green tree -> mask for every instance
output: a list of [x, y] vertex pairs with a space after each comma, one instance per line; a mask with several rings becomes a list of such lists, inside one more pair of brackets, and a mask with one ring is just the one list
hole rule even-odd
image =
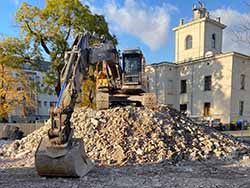
[[41, 55], [38, 45], [31, 46], [29, 42], [25, 39], [21, 39], [14, 37], [7, 37], [0, 40], [0, 65], [3, 65], [11, 68], [18, 69], [22, 68], [23, 64], [29, 64], [33, 66], [38, 66], [39, 64], [38, 62], [42, 62]]
[[93, 14], [90, 10], [88, 6], [83, 5], [79, 0], [46, 0], [46, 6], [42, 9], [35, 6], [32, 6], [26, 3], [23, 3], [16, 13], [16, 19], [26, 40], [32, 43], [36, 46], [40, 46], [43, 50], [49, 57], [51, 61], [51, 67], [48, 74], [47, 84], [52, 85], [57, 85], [55, 89], [58, 95], [59, 94], [60, 88], [60, 76], [61, 70], [63, 66], [63, 60], [64, 54], [69, 48], [69, 43], [78, 32], [82, 32], [85, 30], [96, 33], [100, 35], [104, 35], [108, 39], [112, 40], [116, 44], [117, 42], [116, 37], [111, 35], [109, 32], [108, 24], [107, 23], [102, 15]]

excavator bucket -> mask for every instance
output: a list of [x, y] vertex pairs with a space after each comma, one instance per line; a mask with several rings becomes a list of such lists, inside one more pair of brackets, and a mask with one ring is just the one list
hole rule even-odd
[[51, 145], [48, 137], [44, 137], [46, 138], [42, 138], [38, 147], [35, 154], [35, 164], [37, 172], [40, 176], [51, 177], [80, 177], [85, 175], [93, 168], [93, 164], [87, 157], [84, 151], [84, 147], [82, 139], [72, 139], [71, 142], [64, 145]]

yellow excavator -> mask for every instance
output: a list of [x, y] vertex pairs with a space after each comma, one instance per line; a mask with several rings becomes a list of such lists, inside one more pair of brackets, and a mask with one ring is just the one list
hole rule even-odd
[[97, 109], [107, 109], [108, 107], [117, 105], [122, 106], [120, 105], [134, 104], [139, 106], [143, 106], [151, 108], [155, 106], [156, 102], [156, 97], [154, 93], [148, 93], [147, 82], [145, 70], [145, 60], [144, 56], [142, 52], [139, 48], [125, 49], [122, 53], [121, 62], [121, 66], [119, 61], [105, 61], [99, 62], [96, 66], [96, 105]]
[[[108, 108], [110, 103], [114, 101], [110, 98], [120, 95], [124, 98], [129, 98], [131, 92], [134, 97], [143, 96], [143, 91], [140, 87], [142, 84], [142, 73], [144, 73], [143, 56], [141, 52], [124, 52], [124, 61], [123, 70], [119, 65], [118, 53], [115, 46], [109, 41], [86, 32], [77, 34], [70, 51], [65, 54], [65, 63], [61, 75], [61, 90], [55, 108], [50, 110], [50, 119], [48, 120], [50, 124], [50, 128], [47, 135], [40, 141], [35, 154], [35, 166], [39, 175], [47, 177], [51, 176], [70, 177], [78, 177], [83, 176], [89, 172], [92, 169], [93, 165], [84, 152], [84, 144], [82, 139], [73, 138], [73, 130], [71, 127], [70, 119], [75, 107], [78, 95], [81, 89], [84, 76], [88, 73], [88, 69], [90, 65], [96, 65], [97, 69], [96, 73], [98, 85], [97, 90], [102, 94], [96, 95], [97, 107], [100, 109]], [[89, 40], [92, 38], [98, 39], [100, 43], [93, 47], [89, 47]], [[145, 100], [143, 104], [147, 104]], [[132, 63], [135, 65], [128, 65]], [[152, 102], [148, 106], [152, 105]]]

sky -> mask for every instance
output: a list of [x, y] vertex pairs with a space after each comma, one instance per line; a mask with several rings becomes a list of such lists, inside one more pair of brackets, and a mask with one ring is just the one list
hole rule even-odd
[[[183, 18], [187, 23], [192, 17], [192, 4], [199, 2], [196, 0], [116, 0], [81, 0], [82, 4], [87, 4], [90, 8], [92, 12], [104, 15], [109, 25], [111, 33], [116, 35], [119, 43], [118, 47], [119, 49], [139, 47], [143, 52], [146, 58], [148, 64], [166, 61], [173, 62], [175, 54], [175, 36], [172, 29], [178, 25], [179, 19]], [[243, 23], [246, 18], [248, 18], [250, 10], [250, 5], [246, 6], [246, 2], [250, 2], [250, 0], [202, 0], [211, 15], [218, 17], [221, 17], [221, 22], [228, 26], [224, 31], [223, 46], [223, 52], [236, 51], [241, 53], [250, 54], [250, 47], [241, 43], [236, 42], [231, 31], [236, 26]], [[5, 36], [17, 36], [20, 32], [14, 20], [15, 13], [18, 8], [24, 1], [34, 6], [37, 6], [41, 8], [45, 6], [45, 0], [0, 0], [0, 35]]]

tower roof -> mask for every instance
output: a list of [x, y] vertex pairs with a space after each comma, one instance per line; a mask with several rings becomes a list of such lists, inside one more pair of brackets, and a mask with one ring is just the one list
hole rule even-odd
[[184, 27], [189, 26], [196, 23], [204, 21], [207, 21], [216, 25], [222, 28], [223, 30], [227, 26], [222, 23], [221, 22], [220, 17], [212, 17], [207, 10], [204, 4], [200, 1], [198, 1], [198, 4], [193, 4], [192, 10], [193, 12], [193, 16], [191, 21], [185, 23], [184, 20], [185, 19], [180, 19], [179, 26], [178, 26], [174, 28], [173, 27], [173, 31], [175, 31]]

